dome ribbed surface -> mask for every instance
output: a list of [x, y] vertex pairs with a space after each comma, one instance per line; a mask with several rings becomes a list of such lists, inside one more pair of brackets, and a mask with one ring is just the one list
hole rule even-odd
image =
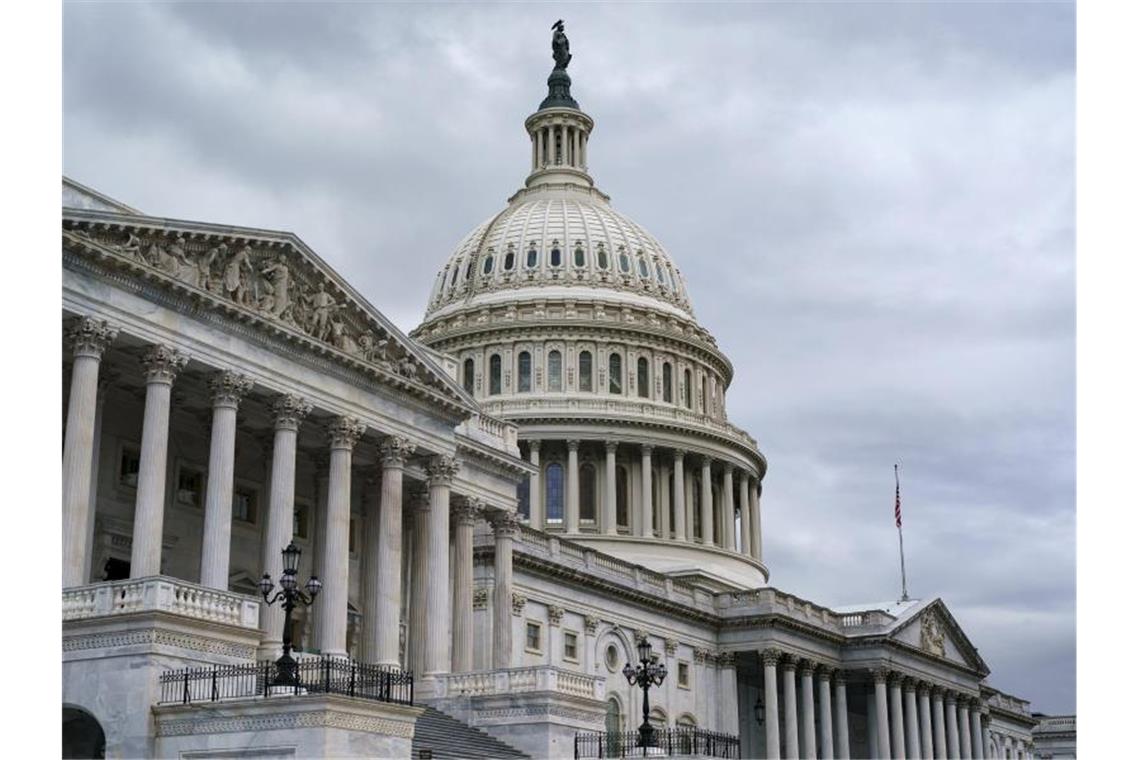
[[481, 295], [523, 289], [575, 287], [582, 291], [575, 296], [587, 300], [616, 292], [625, 296], [632, 292], [659, 302], [666, 311], [693, 316], [682, 276], [664, 247], [641, 226], [614, 210], [598, 191], [567, 187], [558, 191], [548, 187], [521, 192], [503, 211], [478, 226], [463, 239], [436, 280], [429, 303], [426, 319], [454, 304], [479, 302]]

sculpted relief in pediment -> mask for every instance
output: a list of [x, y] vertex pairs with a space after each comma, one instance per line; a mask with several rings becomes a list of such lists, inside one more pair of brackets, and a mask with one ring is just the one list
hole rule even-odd
[[920, 644], [922, 649], [940, 657], [946, 657], [945, 634], [942, 624], [934, 612], [928, 609], [922, 616], [921, 621]]
[[346, 297], [337, 298], [338, 289], [296, 251], [277, 244], [252, 244], [247, 241], [187, 240], [184, 235], [122, 231], [71, 229], [73, 233], [99, 244], [136, 264], [152, 268], [182, 284], [205, 291], [219, 298], [301, 331], [313, 338], [366, 362], [378, 365], [407, 378], [424, 380], [412, 355], [369, 321], [363, 310]]

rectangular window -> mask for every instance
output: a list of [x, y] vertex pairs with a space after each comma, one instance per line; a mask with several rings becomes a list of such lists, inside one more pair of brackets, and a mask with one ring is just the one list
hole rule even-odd
[[526, 627], [526, 636], [525, 643], [527, 652], [541, 653], [541, 624], [536, 622], [527, 622]]
[[179, 465], [176, 477], [175, 502], [180, 505], [197, 508], [202, 507], [202, 499], [204, 479], [204, 474], [202, 470], [184, 465]]
[[232, 514], [233, 520], [248, 524], [256, 524], [257, 506], [257, 493], [255, 489], [238, 486], [234, 491], [232, 507]]
[[568, 661], [577, 662], [578, 658], [578, 638], [577, 633], [566, 631], [563, 635], [563, 641], [564, 647], [563, 658]]
[[689, 664], [683, 661], [679, 661], [677, 667], [677, 683], [680, 688], [689, 688]]
[[140, 455], [138, 447], [131, 445], [124, 445], [121, 450], [119, 468], [118, 480], [120, 485], [132, 488], [137, 487], [139, 469]]
[[293, 536], [297, 539], [307, 539], [309, 535], [308, 523], [309, 517], [309, 510], [307, 506], [298, 505], [295, 506], [293, 514]]

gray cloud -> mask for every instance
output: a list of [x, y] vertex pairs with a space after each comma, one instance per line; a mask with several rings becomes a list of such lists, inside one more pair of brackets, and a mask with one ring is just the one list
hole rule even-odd
[[994, 671], [993, 684], [1033, 699], [1036, 710], [1067, 711], [1075, 708], [1074, 391], [1074, 11], [1065, 4], [872, 4], [576, 5], [569, 9], [508, 5], [70, 3], [64, 11], [64, 169], [77, 179], [152, 213], [296, 231], [403, 328], [418, 323], [435, 272], [464, 233], [497, 210], [523, 179], [529, 154], [522, 121], [543, 98], [551, 17], [566, 17], [573, 48], [574, 94], [597, 123], [590, 154], [593, 175], [619, 208], [657, 235], [684, 270], [699, 317], [736, 365], [728, 406], [734, 421], [755, 434], [770, 462], [763, 501], [766, 557], [775, 586], [833, 605], [893, 597], [898, 586], [891, 464], [901, 462], [911, 593], [944, 598]]

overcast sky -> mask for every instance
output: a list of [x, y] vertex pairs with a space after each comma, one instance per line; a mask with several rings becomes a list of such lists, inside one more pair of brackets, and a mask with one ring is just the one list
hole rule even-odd
[[468, 230], [501, 209], [530, 166], [523, 121], [545, 96], [551, 22], [564, 17], [571, 42], [573, 95], [597, 123], [590, 145], [591, 173], [615, 205], [658, 237], [685, 273], [696, 313], [736, 366], [727, 406], [732, 420], [755, 435], [770, 464], [762, 501], [765, 557], [773, 585], [825, 605], [891, 600], [900, 593], [892, 465], [900, 462], [911, 596], [943, 598], [992, 669], [990, 682], [1049, 713], [1075, 710], [1074, 325], [1074, 14], [1071, 4], [496, 5], [67, 3], [64, 10], [64, 165], [67, 175], [152, 214], [294, 231], [405, 331], [418, 324], [436, 271]]

